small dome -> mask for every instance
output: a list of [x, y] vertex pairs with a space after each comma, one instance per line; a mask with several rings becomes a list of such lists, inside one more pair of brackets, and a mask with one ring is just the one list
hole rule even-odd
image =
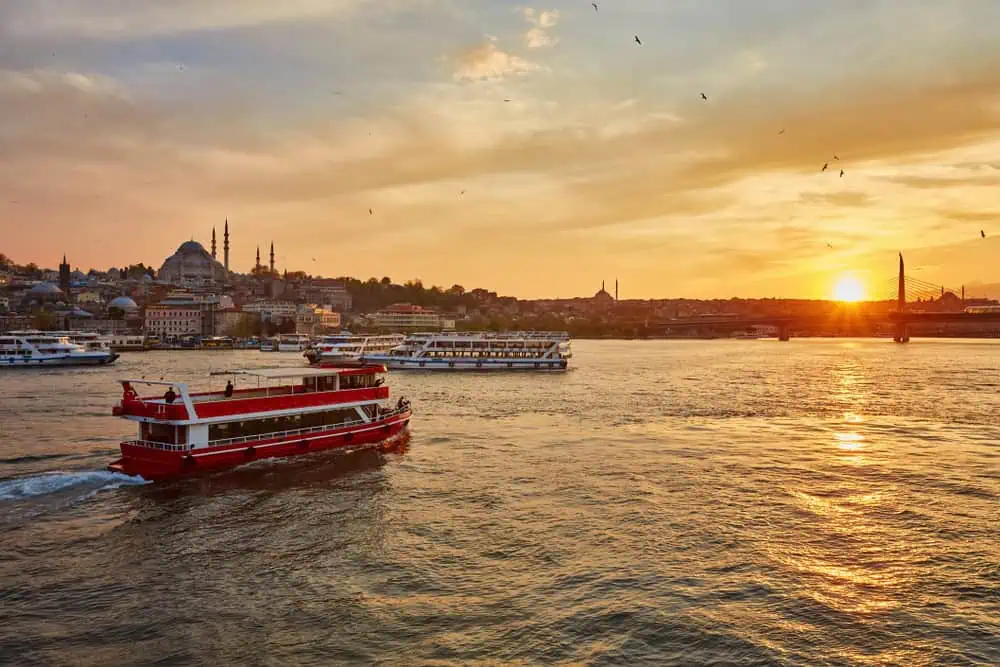
[[59, 287], [52, 283], [46, 282], [35, 284], [29, 291], [29, 296], [37, 298], [49, 298], [63, 295], [62, 291]]
[[130, 297], [124, 296], [120, 296], [110, 301], [108, 304], [108, 309], [115, 308], [127, 312], [138, 310], [138, 306]]

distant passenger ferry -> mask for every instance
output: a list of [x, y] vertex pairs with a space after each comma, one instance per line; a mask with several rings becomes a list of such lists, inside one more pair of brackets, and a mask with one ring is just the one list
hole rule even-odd
[[565, 332], [507, 332], [501, 333], [472, 332], [468, 333], [421, 333], [408, 336], [403, 344], [385, 354], [363, 355], [363, 363], [384, 364], [390, 369], [405, 370], [530, 370], [565, 371], [572, 354], [569, 334]]
[[277, 351], [282, 352], [302, 352], [306, 350], [310, 343], [310, 337], [305, 334], [279, 334], [278, 341]]
[[94, 365], [103, 365], [112, 363], [120, 356], [109, 349], [104, 341], [97, 341], [89, 347], [72, 342], [68, 337], [53, 335], [45, 332], [30, 330], [28, 331], [13, 331], [6, 334], [0, 334], [0, 368]]
[[110, 348], [117, 351], [135, 351], [148, 349], [148, 345], [145, 336], [133, 334], [112, 334], [110, 337]]
[[394, 348], [404, 343], [406, 337], [401, 334], [373, 335], [355, 335], [349, 332], [342, 333], [323, 337], [315, 346], [304, 353], [310, 364], [317, 365], [344, 366], [360, 365], [362, 356], [388, 353]]

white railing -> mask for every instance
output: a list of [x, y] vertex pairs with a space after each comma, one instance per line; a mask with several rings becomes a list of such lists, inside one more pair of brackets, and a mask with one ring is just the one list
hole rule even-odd
[[[263, 433], [209, 441], [206, 446], [210, 447], [257, 442], [264, 440], [281, 439], [290, 439], [319, 432], [338, 430], [343, 428], [369, 424], [376, 425], [398, 415], [405, 413], [411, 407], [406, 401], [402, 406], [379, 414], [376, 418], [369, 422], [360, 418], [338, 424], [328, 424], [281, 431]], [[189, 444], [180, 444], [162, 443], [144, 440], [131, 440], [123, 443], [125, 444], [167, 451], [188, 451], [196, 448]]]
[[166, 451], [187, 451], [191, 447], [187, 444], [182, 444], [164, 443], [146, 440], [130, 440], [122, 442], [123, 445], [129, 445], [142, 447], [152, 449], [156, 449]]

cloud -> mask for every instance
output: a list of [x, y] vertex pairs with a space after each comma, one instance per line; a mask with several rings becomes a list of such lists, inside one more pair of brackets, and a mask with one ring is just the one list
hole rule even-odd
[[[318, 256], [324, 273], [384, 274], [423, 277], [427, 282], [477, 284], [524, 296], [593, 293], [589, 274], [619, 275], [635, 295], [819, 294], [817, 274], [856, 262], [861, 269], [893, 264], [890, 250], [930, 247], [948, 284], [992, 275], [986, 255], [962, 262], [971, 245], [945, 253], [940, 248], [988, 227], [1000, 137], [998, 51], [975, 36], [965, 18], [955, 36], [927, 39], [935, 20], [915, 35], [897, 33], [905, 2], [879, 2], [879, 21], [864, 21], [859, 7], [816, 10], [799, 2], [778, 17], [702, 3], [623, 5], [583, 24], [537, 8], [517, 13], [477, 0], [440, 10], [423, 36], [412, 40], [414, 14], [397, 10], [406, 3], [188, 1], [173, 3], [45, 0], [0, 6], [0, 121], [0, 188], [17, 206], [0, 201], [0, 216], [34, 232], [11, 237], [7, 254], [44, 263], [61, 250], [44, 241], [81, 229], [73, 263], [107, 265], [131, 257], [156, 264], [190, 234], [204, 241], [212, 223], [229, 216], [237, 268], [251, 266], [254, 244], [274, 238], [293, 269]], [[623, 48], [636, 21], [660, 21], [665, 33], [641, 49]], [[836, 152], [848, 173], [843, 180], [818, 168]], [[544, 51], [556, 31], [564, 39], [555, 55]], [[502, 37], [483, 40], [484, 26]]]
[[544, 10], [540, 11], [527, 7], [521, 10], [524, 18], [531, 26], [523, 35], [525, 45], [530, 49], [537, 49], [555, 45], [559, 39], [554, 37], [547, 31], [558, 23], [560, 15], [558, 10]]
[[863, 192], [842, 191], [827, 193], [805, 192], [800, 195], [801, 202], [809, 204], [815, 204], [836, 207], [864, 207], [873, 205], [875, 200], [872, 196]]
[[467, 50], [458, 56], [453, 77], [455, 81], [468, 81], [492, 79], [500, 79], [514, 75], [519, 75], [539, 70], [540, 66], [515, 55], [503, 51], [498, 47], [494, 38]]
[[144, 36], [165, 35], [196, 31], [242, 28], [299, 20], [313, 20], [323, 18], [343, 17], [366, 4], [368, 0], [285, 0], [276, 3], [269, 0], [175, 0], [165, 3], [154, 0], [134, 0], [124, 3], [116, 0], [33, 0], [17, 3], [0, 10], [0, 23], [8, 34], [17, 37], [66, 37], [103, 40], [132, 39]]

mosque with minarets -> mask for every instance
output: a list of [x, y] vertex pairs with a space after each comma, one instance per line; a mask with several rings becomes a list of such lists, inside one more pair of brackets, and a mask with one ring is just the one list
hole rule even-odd
[[[164, 261], [157, 275], [159, 280], [177, 285], [198, 286], [215, 286], [229, 283], [232, 277], [230, 267], [230, 237], [228, 222], [226, 219], [223, 236], [223, 262], [217, 260], [217, 244], [215, 227], [212, 228], [211, 253], [198, 242], [192, 239], [181, 244], [173, 255]], [[267, 269], [261, 266], [260, 251], [258, 246], [255, 266], [253, 273], [257, 275], [267, 273]], [[273, 241], [270, 250], [270, 274], [275, 275], [275, 255]]]

